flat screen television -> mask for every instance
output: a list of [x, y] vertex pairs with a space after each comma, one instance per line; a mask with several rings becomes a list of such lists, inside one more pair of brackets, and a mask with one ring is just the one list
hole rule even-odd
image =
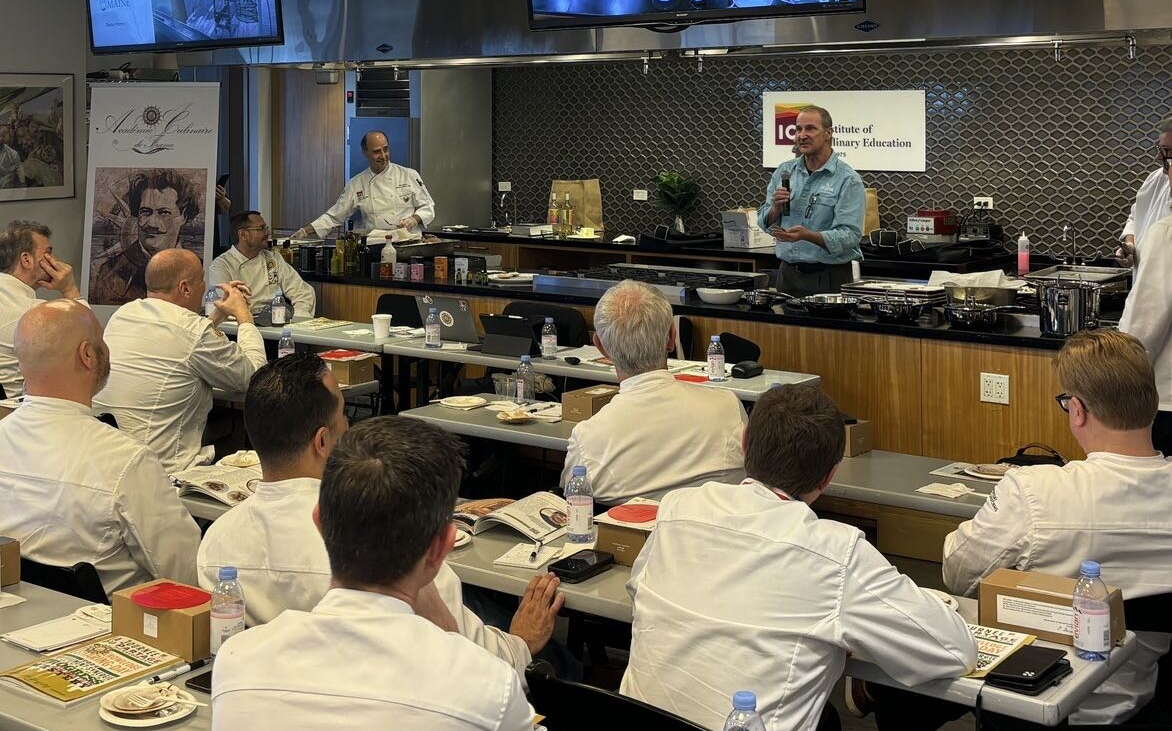
[[826, 14], [851, 11], [860, 12], [866, 9], [866, 0], [529, 0], [530, 24], [534, 30], [576, 27], [592, 27], [612, 25], [681, 25], [710, 22], [723, 22], [753, 18]]
[[91, 47], [96, 54], [111, 53], [182, 51], [224, 47], [280, 44], [284, 42], [280, 0], [87, 0]]

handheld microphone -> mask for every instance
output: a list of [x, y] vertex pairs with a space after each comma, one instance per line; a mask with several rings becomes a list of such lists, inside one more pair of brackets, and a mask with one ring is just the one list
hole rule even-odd
[[[783, 173], [781, 179], [781, 184], [784, 189], [790, 190], [790, 175], [787, 173]], [[790, 215], [790, 203], [788, 200], [782, 204], [781, 213], [782, 216], [786, 216]]]

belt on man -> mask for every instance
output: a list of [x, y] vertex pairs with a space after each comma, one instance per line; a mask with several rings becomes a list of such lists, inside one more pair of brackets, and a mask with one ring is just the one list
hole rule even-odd
[[782, 262], [782, 266], [792, 268], [803, 274], [810, 274], [821, 273], [834, 268], [849, 265], [849, 262], [832, 264], [809, 262], [797, 262], [793, 263], [787, 262]]

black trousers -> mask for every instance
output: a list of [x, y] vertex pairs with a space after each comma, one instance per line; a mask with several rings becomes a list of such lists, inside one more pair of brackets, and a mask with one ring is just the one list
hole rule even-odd
[[1165, 457], [1172, 456], [1172, 412], [1168, 411], [1159, 411], [1153, 424], [1152, 431], [1153, 447], [1163, 453]]
[[[875, 712], [876, 724], [879, 731], [934, 731], [947, 723], [958, 719], [974, 711], [970, 707], [933, 697], [921, 695], [904, 690], [872, 683], [867, 686], [868, 692], [876, 701]], [[984, 712], [980, 715], [982, 731], [1040, 731], [1045, 728], [1069, 728], [1065, 721], [1057, 727], [1048, 727], [998, 714]]]
[[798, 297], [822, 293], [837, 293], [842, 285], [849, 283], [853, 280], [851, 263], [823, 265], [825, 264], [792, 264], [781, 261], [779, 275], [778, 290]]

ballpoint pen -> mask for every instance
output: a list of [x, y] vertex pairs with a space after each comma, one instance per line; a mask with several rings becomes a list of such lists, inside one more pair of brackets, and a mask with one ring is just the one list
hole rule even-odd
[[537, 560], [539, 554], [543, 547], [543, 542], [541, 539], [537, 539], [534, 548], [531, 552], [529, 558], [529, 562], [531, 563]]
[[202, 659], [178, 666], [169, 670], [152, 677], [147, 684], [153, 684], [164, 681], [170, 680], [178, 676], [207, 665], [209, 661], [206, 659]]

